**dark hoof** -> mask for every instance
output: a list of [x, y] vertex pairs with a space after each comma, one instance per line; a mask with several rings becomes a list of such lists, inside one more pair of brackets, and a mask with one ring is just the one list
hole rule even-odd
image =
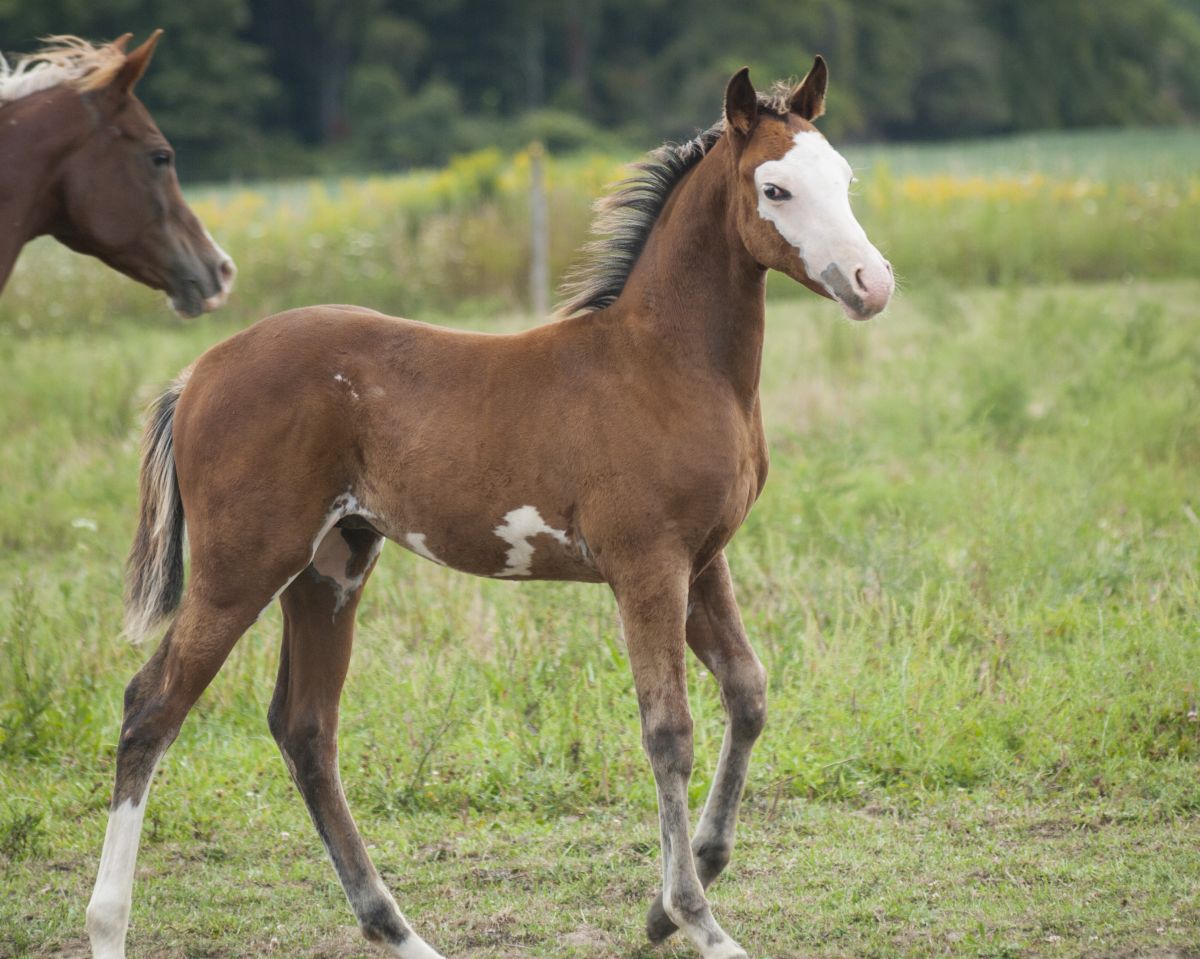
[[661, 942], [677, 931], [678, 927], [667, 915], [663, 906], [661, 892], [650, 908], [647, 916], [646, 927], [647, 938], [652, 943], [656, 944]]

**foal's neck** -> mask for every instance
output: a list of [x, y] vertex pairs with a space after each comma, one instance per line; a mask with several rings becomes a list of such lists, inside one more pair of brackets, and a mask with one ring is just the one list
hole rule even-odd
[[0, 107], [0, 290], [4, 286], [22, 246], [31, 239], [50, 231], [60, 208], [56, 186], [62, 161], [77, 145], [89, 126], [79, 95], [73, 91], [58, 88], [31, 94]]
[[733, 158], [723, 137], [673, 190], [655, 224], [617, 302], [627, 325], [652, 339], [658, 356], [696, 368], [698, 373], [714, 373], [728, 381], [748, 411], [757, 401], [764, 333], [765, 271], [748, 255], [737, 231], [729, 178], [733, 175]]

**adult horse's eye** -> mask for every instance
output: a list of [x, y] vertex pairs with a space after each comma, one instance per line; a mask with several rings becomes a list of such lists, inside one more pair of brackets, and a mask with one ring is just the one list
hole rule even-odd
[[763, 194], [768, 200], [777, 201], [783, 201], [791, 198], [791, 194], [786, 190], [773, 184], [768, 183], [763, 188]]
[[153, 164], [157, 167], [165, 167], [170, 165], [172, 158], [170, 152], [165, 150], [160, 150], [154, 152], [151, 156]]

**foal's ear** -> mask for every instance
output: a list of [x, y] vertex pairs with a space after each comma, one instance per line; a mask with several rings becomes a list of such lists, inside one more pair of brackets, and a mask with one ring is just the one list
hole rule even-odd
[[726, 88], [724, 113], [727, 127], [742, 136], [748, 135], [757, 117], [757, 94], [749, 78], [749, 67], [742, 67], [730, 80]]
[[123, 53], [129, 41], [133, 36], [133, 34], [128, 32], [112, 41], [111, 46]]
[[163, 29], [156, 29], [150, 37], [126, 56], [126, 60], [114, 79], [113, 84], [119, 93], [129, 94], [145, 72], [150, 62], [159, 39], [163, 33]]
[[825, 59], [819, 53], [815, 58], [814, 63], [807, 75], [793, 91], [789, 100], [789, 110], [809, 122], [816, 119], [824, 113], [824, 104], [828, 81], [828, 70]]

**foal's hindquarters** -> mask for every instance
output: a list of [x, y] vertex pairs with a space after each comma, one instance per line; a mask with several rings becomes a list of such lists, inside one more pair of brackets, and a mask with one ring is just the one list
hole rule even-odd
[[[141, 528], [131, 560], [136, 607], [170, 610], [186, 515], [191, 564], [189, 581], [162, 644], [127, 687], [111, 814], [87, 927], [98, 959], [123, 957], [138, 839], [152, 772], [186, 716], [242, 634], [278, 596], [285, 617], [281, 661], [268, 723], [366, 936], [397, 957], [427, 959], [440, 955], [412, 931], [376, 872], [345, 801], [337, 761], [338, 706], [352, 647], [356, 609], [385, 537], [446, 565], [488, 575], [606, 581], [616, 595], [640, 705], [643, 738], [658, 790], [663, 859], [662, 891], [648, 913], [647, 933], [655, 942], [680, 928], [706, 959], [746, 955], [713, 919], [704, 891], [728, 862], [751, 749], [765, 719], [765, 676], [743, 630], [722, 548], [762, 484], [756, 473], [714, 469], [717, 450], [684, 481], [658, 474], [682, 454], [671, 446], [689, 427], [661, 409], [671, 440], [624, 439], [663, 452], [642, 454], [639, 481], [625, 476], [619, 497], [564, 487], [572, 475], [598, 476], [569, 436], [560, 437], [566, 462], [548, 462], [546, 431], [563, 418], [563, 398], [544, 382], [531, 384], [519, 358], [545, 351], [581, 349], [566, 329], [555, 340], [535, 329], [505, 361], [505, 340], [456, 335], [345, 308], [319, 308], [264, 322], [207, 353], [186, 382], [164, 395], [148, 429], [143, 471]], [[716, 775], [692, 842], [686, 789], [692, 769], [692, 728], [686, 692], [685, 644], [718, 679], [728, 720]], [[702, 490], [699, 526], [671, 512], [683, 492], [720, 474], [734, 491]], [[451, 484], [447, 470], [476, 470], [519, 491], [511, 502], [493, 481]], [[507, 398], [486, 410], [477, 401], [481, 384]], [[440, 393], [439, 413], [422, 409], [431, 389]], [[607, 417], [625, 423], [614, 392]], [[734, 462], [758, 442], [741, 436]]]

